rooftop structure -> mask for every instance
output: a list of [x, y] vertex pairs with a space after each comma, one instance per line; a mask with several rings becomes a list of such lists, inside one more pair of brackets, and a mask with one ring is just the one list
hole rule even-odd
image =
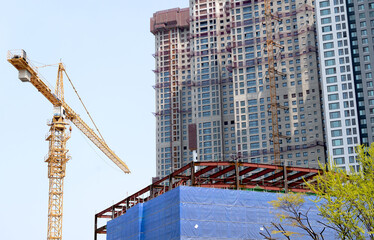
[[159, 31], [169, 30], [172, 29], [180, 27], [181, 28], [185, 27], [189, 28], [189, 9], [187, 8], [182, 9], [178, 8], [173, 8], [175, 9], [172, 9], [156, 12], [151, 19], [151, 31], [154, 35], [155, 34]]
[[[107, 240], [155, 240], [176, 239], [180, 240], [199, 239], [219, 240], [226, 239], [234, 240], [251, 239], [265, 239], [261, 234], [267, 235], [265, 228], [272, 233], [272, 239], [280, 239], [284, 236], [273, 228], [271, 222], [279, 223], [277, 215], [281, 211], [275, 210], [269, 202], [277, 199], [278, 194], [266, 192], [248, 191], [238, 191], [223, 189], [192, 187], [180, 186], [168, 192], [147, 202], [138, 204], [132, 208], [125, 214], [108, 222]], [[305, 202], [299, 211], [308, 213], [308, 222], [303, 220], [305, 224], [311, 227], [318, 233], [323, 232], [324, 239], [339, 239], [334, 231], [320, 224], [321, 219], [316, 205], [314, 196], [305, 196]], [[292, 235], [293, 239], [307, 239], [309, 234], [290, 224], [286, 220], [281, 223], [287, 230], [297, 234]]]
[[[192, 162], [157, 181], [113, 205], [103, 210], [95, 215], [95, 237], [99, 234], [106, 234], [107, 229], [106, 220], [116, 218], [124, 214], [130, 209], [140, 203], [144, 203], [173, 189], [179, 186], [192, 186], [210, 188], [219, 188], [226, 189], [266, 191], [283, 192], [291, 191], [294, 192], [310, 192], [305, 186], [304, 180], [310, 181], [322, 170], [296, 167], [286, 167], [278, 165], [260, 164], [240, 162]], [[105, 225], [99, 227], [100, 223]]]

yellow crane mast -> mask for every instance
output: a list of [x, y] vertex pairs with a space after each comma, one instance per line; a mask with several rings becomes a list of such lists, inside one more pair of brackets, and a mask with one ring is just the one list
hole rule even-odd
[[274, 47], [282, 47], [275, 43], [273, 39], [273, 18], [276, 18], [271, 12], [271, 0], [264, 0], [265, 13], [266, 35], [267, 52], [268, 62], [268, 74], [270, 89], [270, 98], [271, 102], [270, 104], [270, 108], [272, 123], [272, 137], [274, 153], [274, 164], [278, 165], [281, 164], [280, 157], [280, 140], [283, 136], [279, 135], [278, 114], [278, 108], [281, 108], [277, 102], [277, 98], [275, 78], [276, 72], [275, 66], [274, 61], [275, 63], [274, 54]]
[[97, 147], [125, 173], [130, 173], [128, 166], [108, 147], [103, 138], [98, 136], [72, 109], [64, 100], [63, 73], [67, 75], [63, 64], [61, 62], [58, 67], [58, 74], [56, 84], [56, 88], [53, 93], [52, 90], [41, 77], [38, 73], [37, 68], [32, 65], [28, 59], [24, 50], [15, 50], [13, 51], [8, 51], [8, 55], [7, 59], [19, 72], [19, 79], [24, 82], [29, 82], [45, 97], [51, 102], [54, 108], [52, 120], [47, 124], [51, 127], [46, 138], [49, 143], [49, 152], [45, 161], [48, 163], [49, 192], [48, 219], [48, 223], [47, 240], [62, 240], [62, 234], [63, 198], [63, 186], [67, 162], [70, 158], [65, 144], [70, 137], [71, 127], [68, 126], [70, 121], [89, 138]]
[[[272, 122], [272, 134], [274, 157], [274, 165], [281, 165], [280, 152], [280, 138], [288, 138], [279, 134], [278, 111], [279, 108], [284, 109], [288, 109], [288, 107], [280, 106], [277, 101], [276, 85], [275, 78], [277, 72], [275, 68], [275, 64], [274, 47], [282, 48], [282, 46], [274, 42], [273, 37], [273, 18], [280, 20], [272, 14], [271, 7], [271, 0], [264, 0], [265, 14], [266, 34], [266, 38], [268, 61], [268, 73], [270, 89], [270, 96], [271, 102], [270, 107]], [[287, 177], [286, 161], [284, 161], [284, 166], [283, 170], [285, 191], [287, 194], [288, 190]]]

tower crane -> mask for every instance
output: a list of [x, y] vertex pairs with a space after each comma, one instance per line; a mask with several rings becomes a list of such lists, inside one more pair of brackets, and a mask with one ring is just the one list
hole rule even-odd
[[[277, 99], [277, 93], [276, 74], [279, 74], [275, 68], [274, 46], [275, 47], [283, 48], [284, 47], [274, 42], [273, 27], [273, 19], [280, 20], [272, 14], [271, 5], [272, 7], [272, 0], [264, 0], [265, 14], [266, 36], [267, 53], [268, 63], [268, 74], [270, 89], [270, 98], [271, 100], [270, 109], [272, 121], [272, 136], [274, 155], [274, 165], [281, 165], [280, 152], [280, 138], [289, 138], [284, 136], [279, 133], [278, 112], [278, 108], [285, 109], [289, 108], [278, 104]], [[287, 176], [287, 171], [286, 166], [287, 162], [283, 160], [283, 167], [285, 187], [285, 192], [288, 193]]]
[[271, 12], [271, 5], [272, 0], [264, 0], [265, 14], [266, 36], [267, 53], [268, 65], [268, 74], [270, 89], [270, 97], [271, 101], [270, 108], [272, 123], [272, 138], [274, 153], [274, 164], [278, 165], [281, 164], [280, 155], [280, 138], [284, 138], [284, 136], [280, 135], [279, 131], [278, 120], [278, 108], [286, 108], [281, 106], [277, 103], [276, 82], [275, 82], [277, 72], [275, 66], [274, 47], [282, 48], [282, 46], [274, 42], [273, 37], [273, 18], [277, 18]]
[[65, 74], [69, 78], [62, 63], [58, 63], [58, 74], [56, 83], [56, 87], [54, 92], [46, 83], [38, 72], [38, 69], [28, 60], [25, 50], [8, 51], [7, 59], [19, 72], [19, 79], [23, 82], [30, 82], [54, 107], [52, 120], [48, 124], [50, 128], [46, 138], [49, 143], [49, 151], [45, 160], [48, 164], [49, 191], [48, 214], [48, 221], [47, 240], [62, 240], [62, 234], [63, 198], [63, 186], [66, 169], [66, 164], [70, 158], [65, 144], [70, 137], [71, 127], [69, 127], [70, 121], [80, 130], [111, 160], [125, 173], [130, 173], [128, 166], [113, 152], [105, 142], [99, 131], [97, 130], [100, 137], [96, 134], [64, 100], [63, 75]]

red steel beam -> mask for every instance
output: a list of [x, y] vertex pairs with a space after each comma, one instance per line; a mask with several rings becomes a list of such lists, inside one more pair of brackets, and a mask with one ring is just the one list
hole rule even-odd
[[266, 169], [264, 170], [263, 170], [246, 178], [242, 180], [243, 183], [253, 180], [266, 174], [271, 172], [275, 172], [274, 171], [273, 169]]
[[318, 173], [323, 171], [320, 169], [307, 168], [295, 167], [286, 167], [287, 171], [295, 171], [299, 172], [314, 173]]
[[235, 170], [235, 166], [233, 165], [232, 165], [228, 167], [223, 169], [223, 170], [220, 171], [209, 176], [209, 178], [215, 178], [231, 171]]
[[[245, 188], [249, 189], [258, 188], [266, 190], [275, 191], [280, 191], [283, 189], [279, 187], [263, 186], [253, 185], [247, 184], [243, 184], [245, 185], [239, 185], [240, 188]], [[201, 187], [212, 188], [217, 188], [232, 189], [236, 188], [236, 185], [234, 184], [203, 184], [199, 186]]]
[[234, 165], [234, 163], [232, 162], [225, 162], [222, 161], [218, 162], [195, 162], [194, 165], [197, 166], [215, 166], [213, 167], [222, 166], [227, 166]]
[[208, 166], [195, 173], [195, 177], [197, 177], [206, 173], [214, 169], [216, 167], [214, 166]]
[[287, 179], [289, 180], [287, 181], [291, 181], [292, 180], [303, 176], [307, 174], [304, 172], [299, 172], [294, 174], [290, 176], [289, 175]]
[[[246, 174], [256, 169], [255, 167], [247, 167], [246, 169], [242, 170], [239, 172], [239, 176], [245, 175]], [[227, 179], [231, 179], [233, 176], [235, 180], [236, 173], [235, 175], [235, 173], [227, 177]]]
[[[242, 167], [248, 167], [263, 168], [278, 169], [283, 170], [283, 166], [277, 165], [264, 164], [250, 163], [239, 162], [239, 166]], [[195, 162], [195, 165], [198, 166], [230, 166], [235, 165], [235, 162], [225, 161], [222, 161], [218, 162]], [[304, 168], [299, 168], [302, 169]]]
[[105, 225], [101, 227], [96, 230], [96, 234], [97, 233], [101, 234], [106, 233], [106, 227], [108, 226]]
[[270, 181], [278, 178], [283, 176], [283, 171], [280, 171], [263, 179], [264, 182], [270, 182]]
[[317, 174], [312, 174], [314, 175], [311, 175], [307, 177], [302, 179], [303, 180], [298, 180], [288, 184], [290, 188], [291, 187], [292, 187], [303, 184], [304, 182], [314, 178]]
[[[271, 191], [280, 191], [284, 190], [284, 189], [280, 187], [268, 186], [263, 186], [244, 184], [246, 185], [240, 185], [240, 188], [244, 188], [251, 189], [256, 188]], [[235, 184], [203, 184], [199, 186], [201, 187], [210, 188], [218, 188], [229, 189], [233, 189], [236, 187]], [[297, 192], [309, 192], [311, 191], [307, 189], [293, 188], [289, 188], [290, 191]]]

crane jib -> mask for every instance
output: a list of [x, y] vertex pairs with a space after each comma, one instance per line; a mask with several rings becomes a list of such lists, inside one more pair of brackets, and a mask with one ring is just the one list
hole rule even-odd
[[110, 149], [103, 139], [100, 138], [72, 109], [66, 102], [61, 100], [53, 93], [52, 88], [48, 86], [46, 82], [39, 76], [37, 68], [33, 66], [27, 58], [25, 50], [21, 50], [17, 51], [8, 51], [8, 60], [19, 72], [19, 76], [20, 80], [25, 82], [29, 82], [42, 93], [53, 106], [62, 106], [66, 112], [66, 117], [74, 123], [96, 146], [125, 173], [131, 173], [127, 165]]
[[[14, 51], [8, 51], [8, 60], [19, 72], [18, 78], [23, 82], [29, 82], [52, 103], [54, 107], [52, 120], [47, 124], [50, 128], [45, 140], [49, 142], [49, 151], [45, 160], [48, 164], [49, 192], [48, 213], [48, 223], [47, 240], [62, 240], [62, 234], [63, 198], [63, 186], [65, 174], [66, 164], [71, 158], [66, 147], [67, 140], [70, 139], [69, 120], [81, 131], [112, 161], [125, 173], [130, 173], [128, 166], [109, 148], [102, 137], [101, 138], [82, 120], [78, 114], [74, 112], [70, 106], [65, 103], [63, 85], [63, 71], [71, 83], [62, 63], [59, 63], [58, 76], [56, 86], [56, 91], [52, 92], [53, 88], [48, 86], [47, 81], [44, 81], [38, 73], [38, 69], [30, 63], [24, 50], [18, 50]], [[100, 135], [101, 135], [91, 117], [90, 117]]]

